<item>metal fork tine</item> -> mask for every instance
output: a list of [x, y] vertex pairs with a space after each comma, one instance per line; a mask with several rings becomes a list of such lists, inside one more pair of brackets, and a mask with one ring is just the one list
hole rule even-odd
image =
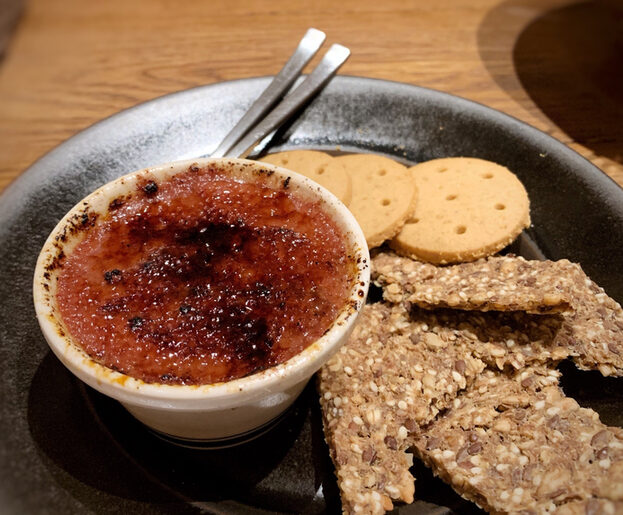
[[259, 119], [267, 113], [292, 85], [307, 64], [320, 48], [326, 37], [325, 33], [310, 27], [300, 42], [296, 50], [278, 74], [235, 126], [225, 137], [216, 150], [209, 155], [213, 157], [222, 157], [227, 155], [232, 146], [236, 144]]
[[226, 154], [232, 157], [247, 157], [258, 143], [266, 136], [289, 118], [334, 75], [350, 55], [350, 49], [334, 43], [318, 65], [297, 88], [285, 97], [282, 102], [232, 148]]

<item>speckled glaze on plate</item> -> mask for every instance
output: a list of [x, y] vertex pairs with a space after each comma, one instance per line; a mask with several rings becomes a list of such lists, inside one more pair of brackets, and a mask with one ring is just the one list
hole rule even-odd
[[[164, 162], [208, 154], [269, 82], [269, 78], [259, 78], [218, 84], [169, 95], [115, 115], [78, 134], [42, 158], [9, 187], [0, 198], [0, 295], [3, 300], [0, 315], [0, 506], [2, 513], [119, 513], [339, 513], [341, 504], [324, 440], [313, 385], [309, 385], [287, 416], [272, 431], [238, 448], [216, 451], [197, 451], [172, 445], [148, 431], [118, 404], [76, 381], [52, 354], [39, 330], [32, 304], [32, 276], [39, 249], [58, 220], [80, 199], [101, 185], [129, 171]], [[407, 162], [454, 156], [472, 156], [499, 162], [514, 171], [525, 185], [531, 198], [533, 226], [514, 249], [529, 256], [541, 253], [552, 259], [566, 257], [578, 262], [615, 299], [623, 301], [623, 190], [583, 158], [546, 135], [494, 110], [445, 94], [408, 85], [354, 77], [337, 77], [305, 110], [296, 121], [280, 130], [270, 142], [270, 149], [308, 148], [381, 153]], [[605, 423], [623, 424], [623, 390], [620, 379], [603, 378], [597, 373], [580, 372], [563, 363], [563, 388], [583, 405], [598, 409]], [[462, 500], [422, 466], [415, 465], [417, 503], [397, 509], [401, 513], [478, 513], [478, 508]]]

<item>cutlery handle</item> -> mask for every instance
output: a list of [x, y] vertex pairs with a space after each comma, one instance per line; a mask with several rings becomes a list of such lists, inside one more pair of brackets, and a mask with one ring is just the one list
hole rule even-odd
[[350, 55], [350, 49], [334, 43], [318, 65], [297, 88], [285, 97], [282, 102], [230, 150], [227, 154], [232, 157], [247, 157], [258, 143], [271, 132], [288, 119], [335, 74]]
[[229, 149], [238, 142], [257, 121], [267, 113], [292, 85], [303, 69], [316, 53], [326, 38], [325, 33], [310, 27], [300, 42], [296, 50], [278, 74], [230, 132], [224, 138], [216, 150], [211, 153], [210, 157], [222, 157], [228, 154]]

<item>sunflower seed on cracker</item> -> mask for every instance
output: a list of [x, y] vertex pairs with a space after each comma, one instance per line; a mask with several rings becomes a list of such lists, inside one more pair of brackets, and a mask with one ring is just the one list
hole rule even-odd
[[559, 506], [572, 501], [588, 501], [593, 498], [615, 502], [623, 501], [623, 429], [604, 426], [594, 411], [580, 407], [573, 399], [567, 398], [558, 386], [559, 372], [541, 367], [530, 367], [510, 375], [488, 370], [454, 400], [452, 407], [430, 424], [411, 436], [418, 456], [465, 498], [474, 501], [486, 510], [497, 513], [551, 513]]
[[326, 438], [336, 469], [344, 512], [383, 513], [393, 507], [392, 499], [413, 502], [414, 480], [409, 471], [413, 459], [407, 452], [409, 433], [432, 419], [451, 404], [457, 393], [471, 383], [484, 368], [483, 362], [471, 356], [464, 342], [450, 331], [432, 331], [427, 325], [408, 323], [408, 314], [402, 307], [373, 304], [364, 307], [361, 319], [347, 343], [319, 372], [318, 383]]

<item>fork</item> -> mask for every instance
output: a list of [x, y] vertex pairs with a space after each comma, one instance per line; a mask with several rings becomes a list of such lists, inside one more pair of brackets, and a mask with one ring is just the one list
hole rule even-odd
[[305, 66], [317, 52], [325, 39], [325, 33], [310, 27], [295, 51], [278, 74], [240, 120], [210, 155], [210, 157], [247, 157], [260, 141], [291, 117], [304, 103], [325, 86], [350, 55], [350, 49], [338, 44], [333, 44], [313, 71], [271, 111], [270, 110], [298, 78]]

